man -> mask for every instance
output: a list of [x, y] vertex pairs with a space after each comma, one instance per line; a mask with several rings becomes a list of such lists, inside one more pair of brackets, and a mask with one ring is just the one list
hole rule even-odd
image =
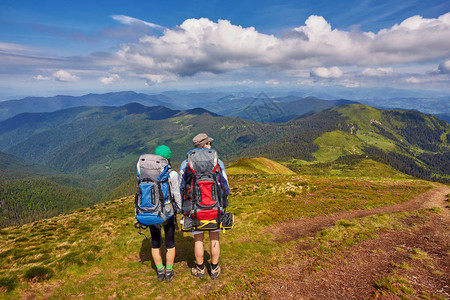
[[[204, 253], [204, 248], [203, 244], [204, 238], [204, 231], [194, 231], [194, 253], [196, 261], [196, 266], [191, 269], [192, 275], [201, 278], [205, 276]], [[221, 269], [219, 265], [220, 247], [219, 237], [220, 229], [209, 231], [211, 258], [211, 278], [214, 279], [220, 275]], [[228, 181], [223, 162], [218, 159], [218, 182], [224, 195], [222, 195], [224, 200], [223, 207], [224, 208], [228, 206], [228, 201], [227, 199], [229, 191]], [[190, 152], [196, 149], [207, 148], [211, 149], [211, 142], [214, 140], [204, 133], [196, 135], [193, 139], [194, 149], [188, 152], [188, 157]], [[180, 169], [179, 176], [180, 189], [182, 194], [185, 187], [192, 172], [189, 168], [187, 160], [182, 162]]]

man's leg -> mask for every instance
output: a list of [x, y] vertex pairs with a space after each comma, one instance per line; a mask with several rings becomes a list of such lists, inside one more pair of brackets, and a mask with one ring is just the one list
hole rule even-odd
[[219, 265], [220, 248], [219, 237], [220, 232], [211, 232], [209, 233], [211, 246], [211, 278], [213, 279], [217, 278], [220, 274], [221, 273], [221, 269]]
[[204, 234], [203, 232], [194, 235], [194, 253], [197, 265], [203, 265], [204, 261], [204, 249], [203, 242], [204, 238]]
[[203, 247], [204, 233], [202, 232], [194, 235], [194, 253], [196, 261], [196, 266], [191, 269], [191, 273], [195, 276], [200, 278], [204, 277], [205, 273], [204, 260], [204, 245]]
[[211, 263], [215, 265], [218, 264], [219, 260], [220, 252], [219, 233], [221, 232], [209, 232], [210, 241], [211, 245], [210, 244], [211, 250]]

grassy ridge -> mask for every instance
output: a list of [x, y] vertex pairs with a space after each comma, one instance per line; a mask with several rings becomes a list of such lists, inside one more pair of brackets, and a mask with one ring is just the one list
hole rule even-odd
[[229, 165], [226, 170], [227, 174], [235, 175], [240, 174], [279, 174], [294, 175], [295, 173], [288, 168], [276, 162], [262, 157], [257, 158], [243, 158]]
[[384, 178], [403, 179], [413, 179], [414, 177], [401, 172], [385, 164], [369, 159], [364, 159], [357, 155], [349, 155], [351, 156], [342, 157], [333, 162], [311, 163], [294, 159], [282, 163], [292, 170], [299, 174], [323, 176], [336, 176], [345, 177], [368, 178], [373, 178], [380, 179]]
[[[272, 241], [270, 235], [262, 233], [265, 227], [293, 219], [355, 209], [363, 209], [403, 202], [428, 189], [430, 185], [426, 182], [406, 180], [377, 180], [275, 175], [230, 175], [231, 194], [229, 211], [234, 212], [236, 227], [221, 236], [221, 263], [223, 267], [223, 274], [217, 281], [192, 279], [188, 268], [193, 265], [193, 237], [188, 233], [176, 232], [177, 251], [175, 269], [176, 276], [172, 285], [157, 282], [150, 254], [150, 242], [136, 233], [134, 227], [133, 196], [126, 197], [73, 212], [19, 227], [0, 229], [0, 298], [17, 298], [27, 295], [34, 295], [38, 298], [64, 298], [73, 297], [104, 298], [116, 296], [126, 298], [159, 298], [171, 296], [190, 298], [204, 295], [205, 291], [230, 291], [241, 288], [241, 281], [244, 285], [243, 290], [251, 288], [251, 280], [260, 274], [271, 275], [266, 266], [273, 266], [279, 263], [283, 253], [288, 254], [291, 246]], [[205, 256], [206, 260], [210, 261], [209, 252]]]

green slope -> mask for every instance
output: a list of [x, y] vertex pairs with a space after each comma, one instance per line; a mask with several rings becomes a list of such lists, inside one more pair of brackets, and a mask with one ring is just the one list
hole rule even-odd
[[37, 163], [47, 163], [54, 155], [60, 151], [63, 146], [83, 138], [101, 128], [143, 120], [149, 119], [154, 120], [164, 119], [175, 115], [180, 112], [163, 107], [148, 107], [135, 103], [131, 103], [126, 105], [118, 107], [78, 107], [50, 113], [28, 113], [19, 115], [0, 123], [0, 148], [7, 152], [23, 157]]
[[292, 170], [276, 162], [263, 157], [257, 158], [242, 158], [226, 167], [226, 172], [231, 175], [244, 174], [269, 174], [292, 175], [296, 174]]
[[[125, 197], [19, 227], [11, 227], [0, 230], [0, 299], [18, 299], [27, 298], [42, 299], [99, 298], [148, 299], [175, 297], [182, 299], [214, 298], [214, 294], [232, 298], [238, 290], [254, 299], [265, 298], [262, 288], [253, 282], [259, 278], [279, 279], [278, 265], [290, 262], [291, 250], [307, 245], [318, 245], [315, 250], [302, 252], [303, 260], [312, 262], [311, 271], [326, 268], [330, 257], [377, 236], [378, 232], [402, 227], [412, 214], [417, 221], [428, 212], [377, 216], [339, 222], [334, 226], [312, 237], [297, 239], [290, 243], [284, 243], [273, 239], [273, 228], [268, 227], [292, 220], [358, 209], [366, 209], [404, 202], [430, 188], [428, 183], [421, 181], [405, 180], [341, 179], [292, 175], [230, 175], [231, 194], [229, 210], [235, 214], [235, 228], [221, 235], [221, 257], [222, 275], [216, 280], [192, 278], [189, 269], [194, 263], [193, 245], [195, 240], [190, 233], [176, 232], [175, 278], [171, 284], [158, 282], [151, 256], [151, 242], [138, 234], [134, 226], [134, 196]], [[209, 247], [205, 247], [206, 268], [210, 267]], [[330, 234], [331, 230], [338, 234]]]
[[44, 174], [48, 175], [58, 173], [50, 168], [42, 165], [38, 165], [24, 159], [4, 152], [0, 152], [0, 179], [10, 179], [23, 178], [33, 176], [37, 174]]
[[292, 170], [299, 174], [319, 176], [344, 177], [369, 178], [376, 178], [380, 179], [384, 178], [403, 179], [411, 179], [415, 177], [401, 172], [386, 164], [371, 159], [363, 158], [359, 155], [350, 155], [348, 156], [344, 156], [332, 162], [306, 162], [302, 160], [293, 160], [282, 163]]
[[[167, 144], [172, 150], [174, 162], [181, 162], [185, 157], [186, 152], [192, 147], [191, 138], [199, 132], [205, 132], [215, 138], [214, 146], [222, 159], [235, 160], [243, 156], [250, 157], [265, 157], [278, 161], [286, 161], [292, 159], [314, 162], [329, 162], [348, 155], [359, 155], [387, 163], [403, 172], [423, 178], [447, 178], [448, 169], [449, 141], [447, 137], [450, 133], [449, 124], [435, 117], [416, 112], [392, 110], [385, 111], [358, 104], [343, 105], [285, 123], [259, 123], [243, 119], [217, 116], [200, 109], [188, 111], [173, 111], [160, 107], [148, 108], [135, 104], [114, 108], [92, 108], [81, 110], [73, 109], [73, 116], [68, 116], [68, 111], [61, 111], [62, 116], [52, 114], [42, 119], [42, 124], [35, 120], [35, 134], [25, 139], [18, 134], [19, 142], [7, 149], [34, 162], [44, 163], [62, 172], [82, 174], [96, 181], [132, 164], [140, 154], [153, 151], [158, 144]], [[0, 142], [4, 143], [18, 132], [29, 128], [20, 126], [20, 122], [15, 121], [17, 128], [10, 126], [0, 137]], [[63, 123], [58, 126], [58, 120]]]
[[265, 134], [281, 135], [282, 129], [278, 127], [230, 117], [218, 117], [206, 112], [199, 114], [184, 113], [164, 120], [145, 120], [101, 128], [80, 140], [63, 145], [59, 152], [49, 159], [48, 165], [63, 172], [82, 173], [94, 179], [101, 178], [135, 162], [141, 154], [154, 151], [155, 147], [161, 144], [165, 144], [171, 148], [173, 162], [180, 162], [186, 158], [187, 151], [193, 148], [192, 137], [203, 131], [214, 138], [213, 146], [218, 152], [222, 159], [231, 158], [245, 149], [271, 140], [271, 136]]
[[[243, 155], [250, 156], [264, 156], [279, 161], [300, 160], [311, 163], [322, 163], [331, 162], [346, 156], [354, 159], [369, 158], [387, 164], [400, 171], [420, 178], [446, 181], [450, 180], [450, 146], [449, 142], [450, 130], [450, 125], [444, 121], [432, 116], [413, 111], [387, 110], [380, 110], [358, 104], [340, 106], [283, 124], [285, 135], [262, 145], [246, 149]], [[292, 127], [298, 130], [292, 131]]]

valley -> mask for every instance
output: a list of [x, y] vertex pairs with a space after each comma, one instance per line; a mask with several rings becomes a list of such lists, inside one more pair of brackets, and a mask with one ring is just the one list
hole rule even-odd
[[[443, 182], [450, 181], [450, 125], [444, 121], [432, 116], [413, 111], [381, 110], [358, 104], [345, 104], [280, 123], [272, 122], [260, 122], [240, 118], [220, 116], [202, 108], [183, 110], [175, 110], [162, 106], [147, 107], [137, 103], [130, 103], [122, 106], [112, 107], [75, 107], [47, 113], [26, 113], [17, 115], [0, 123], [0, 175], [0, 183], [3, 191], [17, 190], [21, 200], [16, 204], [12, 204], [16, 196], [8, 192], [3, 197], [2, 204], [4, 208], [0, 214], [0, 227], [18, 225], [37, 220], [42, 216], [53, 216], [78, 208], [131, 194], [135, 191], [134, 166], [140, 154], [151, 152], [157, 145], [165, 144], [171, 148], [173, 165], [176, 169], [191, 146], [191, 138], [199, 132], [205, 132], [214, 137], [214, 146], [223, 160], [228, 164], [243, 158], [264, 157], [276, 161], [296, 173], [300, 174], [345, 176], [346, 170], [351, 169], [355, 172], [370, 163], [374, 168], [368, 173], [359, 173], [378, 177], [375, 165], [380, 163], [404, 174], [422, 179]], [[43, 182], [52, 187], [45, 200], [35, 199], [35, 192]], [[78, 202], [52, 203], [64, 201], [59, 195], [70, 193], [71, 197], [83, 194]], [[33, 201], [33, 206], [27, 206], [26, 201]]]

